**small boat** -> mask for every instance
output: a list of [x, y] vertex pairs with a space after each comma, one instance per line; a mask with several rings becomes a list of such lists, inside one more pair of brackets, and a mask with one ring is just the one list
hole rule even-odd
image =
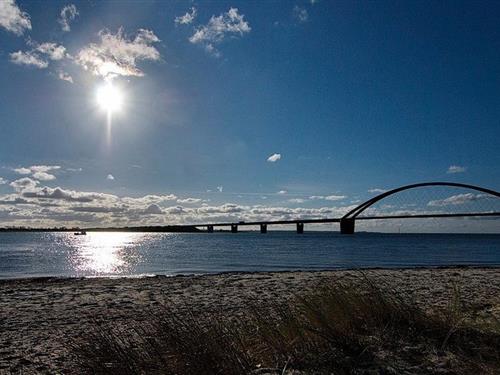
[[75, 232], [74, 235], [86, 235], [87, 234], [86, 231], [83, 230], [79, 232]]

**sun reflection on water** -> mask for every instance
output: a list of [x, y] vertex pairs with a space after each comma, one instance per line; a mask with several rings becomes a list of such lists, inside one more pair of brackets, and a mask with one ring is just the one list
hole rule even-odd
[[107, 232], [90, 232], [83, 236], [71, 236], [72, 247], [76, 250], [72, 255], [70, 260], [76, 272], [85, 274], [100, 275], [119, 274], [127, 272], [140, 260], [140, 255], [135, 249], [145, 235], [141, 233]]

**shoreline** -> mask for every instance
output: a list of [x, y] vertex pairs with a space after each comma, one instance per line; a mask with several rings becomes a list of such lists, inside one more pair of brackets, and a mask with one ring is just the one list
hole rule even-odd
[[[213, 234], [235, 234], [228, 230], [216, 230], [213, 232], [208, 232], [204, 230], [194, 231], [170, 231], [148, 230], [128, 230], [117, 228], [103, 228], [99, 229], [91, 228], [79, 228], [63, 230], [46, 228], [18, 229], [0, 228], [0, 234], [5, 233], [67, 233], [72, 234], [79, 231], [84, 231], [90, 233], [162, 233]], [[356, 231], [354, 235], [370, 235], [374, 234], [389, 235], [479, 235], [500, 235], [500, 232], [490, 232], [486, 231], [478, 232], [409, 232], [411, 231], [401, 232], [366, 231], [360, 230], [361, 231]], [[312, 228], [300, 234], [313, 233], [330, 233], [339, 235], [343, 234], [339, 231], [327, 229], [321, 230]], [[290, 229], [276, 229], [267, 231], [266, 234], [279, 233], [296, 233], [296, 230]], [[240, 230], [239, 228], [238, 233], [251, 233], [262, 234], [259, 229], [252, 229]]]
[[438, 270], [442, 269], [446, 270], [483, 269], [500, 269], [500, 262], [499, 264], [477, 265], [445, 265], [431, 266], [427, 265], [387, 267], [358, 267], [336, 268], [312, 269], [297, 269], [269, 271], [225, 271], [213, 272], [191, 273], [165, 274], [136, 274], [124, 275], [120, 274], [116, 275], [66, 276], [49, 275], [45, 276], [0, 277], [0, 284], [12, 281], [28, 281], [39, 282], [57, 280], [90, 280], [101, 279], [108, 280], [133, 279], [176, 278], [205, 277], [231, 275], [278, 274], [295, 273], [313, 273], [357, 271], [383, 271], [428, 270]]
[[436, 310], [445, 309], [454, 295], [455, 286], [459, 289], [463, 305], [473, 310], [476, 316], [486, 319], [500, 319], [500, 267], [481, 267], [459, 266], [458, 267], [386, 269], [364, 269], [313, 271], [247, 272], [232, 272], [191, 276], [160, 276], [136, 278], [29, 278], [0, 280], [0, 373], [23, 372], [61, 372], [73, 363], [71, 345], [82, 337], [97, 321], [128, 331], [141, 322], [147, 322], [152, 315], [168, 311], [200, 314], [205, 317], [215, 313], [230, 317], [245, 315], [249, 304], [256, 303], [262, 306], [293, 301], [297, 297], [305, 294], [326, 283], [356, 282], [365, 277], [390, 290], [394, 290], [403, 298], [414, 301], [425, 309]]

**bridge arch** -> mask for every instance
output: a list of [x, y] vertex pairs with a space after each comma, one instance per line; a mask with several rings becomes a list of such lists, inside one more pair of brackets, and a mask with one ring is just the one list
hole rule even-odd
[[480, 192], [489, 194], [500, 198], [500, 192], [477, 186], [468, 184], [449, 182], [422, 182], [424, 183], [419, 183], [402, 186], [380, 194], [368, 200], [346, 213], [340, 220], [341, 228], [341, 232], [349, 234], [354, 232], [354, 224], [356, 217], [371, 206], [387, 197], [400, 192], [421, 187], [436, 186], [456, 187], [479, 191]]

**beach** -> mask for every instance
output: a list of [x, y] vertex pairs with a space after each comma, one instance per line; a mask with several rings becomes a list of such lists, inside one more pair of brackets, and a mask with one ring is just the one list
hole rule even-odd
[[378, 283], [384, 288], [397, 290], [400, 295], [415, 302], [425, 310], [443, 310], [459, 289], [461, 303], [479, 317], [486, 319], [500, 319], [500, 268], [480, 268], [458, 267], [451, 268], [388, 269], [299, 272], [284, 272], [232, 273], [192, 276], [125, 278], [44, 278], [0, 280], [0, 373], [33, 372], [56, 372], [71, 368], [72, 358], [71, 345], [98, 320], [126, 330], [130, 326], [147, 320], [156, 312], [165, 310], [197, 312], [203, 314], [223, 314], [229, 317], [244, 313], [248, 303], [266, 304], [289, 301], [318, 287], [330, 283], [342, 283], [367, 278]]

